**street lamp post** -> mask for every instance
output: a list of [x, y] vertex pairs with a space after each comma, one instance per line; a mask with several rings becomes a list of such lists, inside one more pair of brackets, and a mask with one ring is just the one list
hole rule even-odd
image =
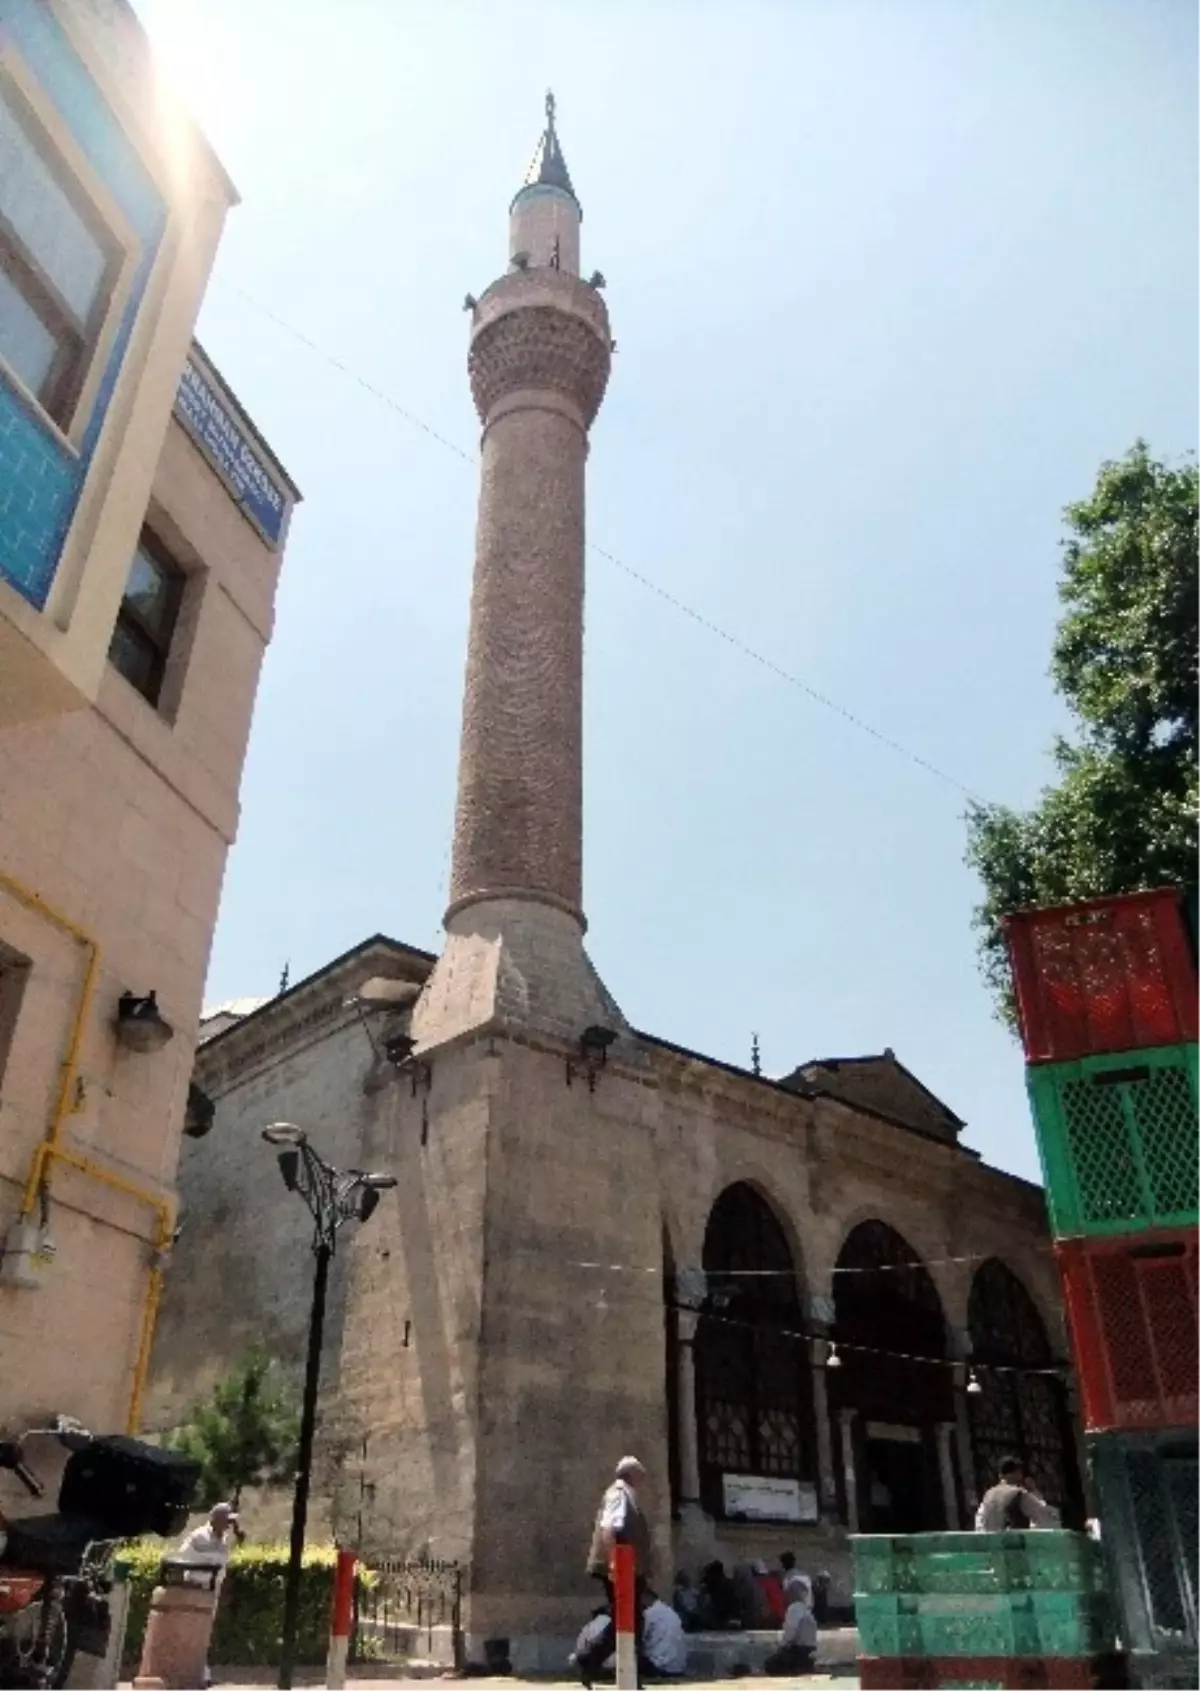
[[328, 1276], [339, 1228], [350, 1219], [367, 1220], [377, 1206], [380, 1192], [397, 1186], [395, 1177], [356, 1170], [336, 1171], [316, 1153], [303, 1130], [289, 1123], [277, 1123], [262, 1129], [262, 1138], [279, 1149], [279, 1166], [286, 1187], [300, 1194], [313, 1217], [315, 1265], [285, 1599], [278, 1683], [281, 1691], [290, 1691], [296, 1650], [302, 1561], [305, 1538]]

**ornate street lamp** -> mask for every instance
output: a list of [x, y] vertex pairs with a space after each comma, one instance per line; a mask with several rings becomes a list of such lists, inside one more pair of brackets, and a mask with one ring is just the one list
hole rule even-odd
[[285, 1186], [301, 1195], [315, 1221], [312, 1245], [316, 1261], [308, 1336], [307, 1356], [285, 1597], [278, 1685], [282, 1691], [290, 1691], [296, 1651], [300, 1587], [308, 1505], [328, 1275], [339, 1229], [350, 1219], [366, 1221], [378, 1205], [380, 1193], [397, 1185], [396, 1177], [357, 1170], [337, 1171], [318, 1155], [302, 1129], [289, 1123], [277, 1123], [262, 1129], [263, 1140], [279, 1148], [278, 1162]]

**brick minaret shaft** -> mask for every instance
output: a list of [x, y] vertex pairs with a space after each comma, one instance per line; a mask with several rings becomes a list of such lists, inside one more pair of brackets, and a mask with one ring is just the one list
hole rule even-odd
[[511, 204], [509, 271], [472, 304], [473, 325], [468, 367], [474, 401], [483, 426], [481, 477], [448, 922], [473, 905], [518, 899], [550, 906], [577, 919], [582, 930], [582, 664], [584, 575], [584, 490], [589, 428], [603, 398], [612, 357], [607, 311], [596, 287], [579, 279], [579, 210], [556, 134], [553, 100], [547, 97], [547, 124], [527, 180]]

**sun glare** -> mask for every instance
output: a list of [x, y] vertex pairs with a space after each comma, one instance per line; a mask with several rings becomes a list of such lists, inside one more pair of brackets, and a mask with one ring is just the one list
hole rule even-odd
[[219, 46], [210, 21], [205, 28], [203, 0], [139, 0], [137, 9], [152, 44], [164, 108], [183, 119], [192, 118], [208, 133], [219, 126], [221, 111], [221, 79], [218, 68]]

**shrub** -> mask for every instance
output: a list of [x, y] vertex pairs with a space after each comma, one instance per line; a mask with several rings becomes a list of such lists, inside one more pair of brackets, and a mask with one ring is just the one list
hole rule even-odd
[[[212, 1664], [252, 1666], [277, 1664], [280, 1651], [288, 1546], [279, 1544], [242, 1545], [231, 1555], [221, 1594], [209, 1657]], [[300, 1592], [297, 1665], [323, 1665], [327, 1655], [335, 1551], [332, 1545], [308, 1545], [305, 1550]], [[160, 1542], [141, 1541], [122, 1550], [121, 1558], [129, 1568], [130, 1606], [123, 1661], [127, 1674], [137, 1672], [151, 1597], [163, 1556], [168, 1552]]]

